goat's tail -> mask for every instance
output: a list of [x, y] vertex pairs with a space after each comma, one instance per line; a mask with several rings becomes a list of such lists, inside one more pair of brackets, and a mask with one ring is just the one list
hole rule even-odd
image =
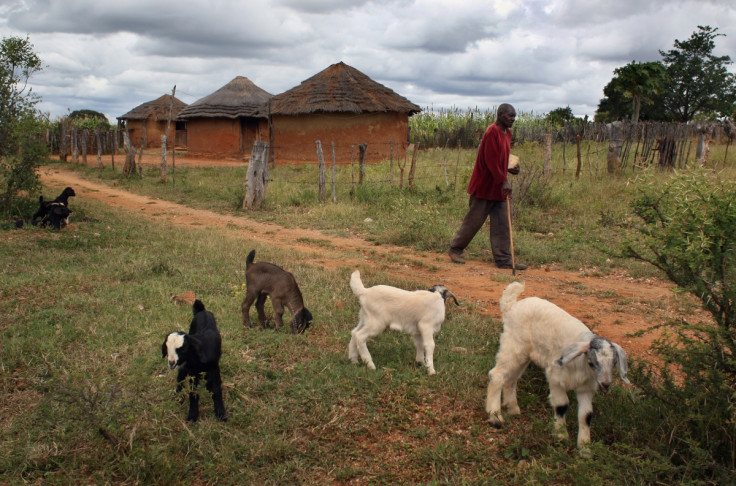
[[247, 255], [246, 262], [246, 267], [254, 262], [255, 254], [255, 249], [254, 249]]
[[205, 305], [198, 299], [197, 298], [193, 304], [193, 314], [197, 315], [196, 314], [205, 310]]
[[525, 284], [520, 282], [513, 282], [508, 285], [504, 291], [500, 300], [500, 309], [502, 314], [504, 314], [510, 310], [518, 300], [518, 296], [523, 292], [525, 288]]
[[356, 269], [351, 275], [350, 282], [350, 286], [353, 293], [358, 297], [364, 293], [365, 289], [360, 277], [360, 272]]

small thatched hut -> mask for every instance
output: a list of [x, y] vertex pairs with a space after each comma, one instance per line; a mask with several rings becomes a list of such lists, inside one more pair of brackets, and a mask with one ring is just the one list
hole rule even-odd
[[136, 147], [140, 147], [145, 139], [145, 148], [161, 148], [161, 136], [165, 134], [170, 112], [171, 112], [171, 124], [168, 139], [175, 140], [174, 135], [178, 138], [175, 143], [180, 144], [184, 135], [185, 138], [184, 126], [175, 122], [178, 113], [188, 105], [175, 97], [172, 104], [172, 95], [166, 94], [157, 99], [140, 105], [129, 112], [117, 118], [119, 128], [129, 132], [131, 143]]
[[285, 163], [317, 160], [315, 141], [320, 140], [327, 160], [331, 157], [331, 142], [335, 143], [336, 162], [343, 164], [350, 162], [352, 153], [357, 157], [359, 144], [367, 143], [366, 162], [386, 160], [392, 155], [395, 159], [404, 157], [408, 138], [408, 117], [421, 111], [420, 107], [345, 63], [339, 62], [304, 81], [297, 87], [273, 97], [268, 104], [272, 125], [272, 150], [275, 163]]
[[272, 95], [257, 86], [246, 77], [238, 76], [227, 84], [213, 93], [198, 100], [179, 112], [177, 120], [186, 121], [188, 138], [187, 148], [189, 153], [221, 157], [249, 157], [255, 141], [268, 140], [268, 121], [265, 109]]

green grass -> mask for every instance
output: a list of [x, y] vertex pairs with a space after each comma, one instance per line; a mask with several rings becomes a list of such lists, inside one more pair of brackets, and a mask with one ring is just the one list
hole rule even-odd
[[[140, 218], [87, 199], [74, 200], [75, 226], [57, 233], [32, 227], [0, 232], [0, 418], [0, 482], [58, 484], [177, 484], [181, 483], [262, 484], [637, 484], [718, 481], [719, 477], [698, 478], [660, 454], [672, 431], [661, 430], [661, 404], [617, 386], [605, 397], [596, 396], [591, 458], [579, 457], [573, 442], [577, 432], [574, 397], [567, 419], [571, 441], [559, 443], [550, 434], [551, 418], [544, 375], [532, 366], [520, 383], [519, 398], [523, 413], [499, 433], [488, 426], [483, 406], [487, 376], [497, 349], [501, 324], [471, 307], [451, 307], [437, 340], [435, 377], [414, 365], [411, 338], [397, 333], [385, 332], [370, 344], [377, 371], [350, 364], [346, 356], [350, 330], [357, 322], [358, 306], [347, 285], [351, 267], [325, 268], [294, 252], [261, 245], [244, 234], [236, 239], [225, 229], [177, 227]], [[456, 187], [445, 185], [442, 172], [409, 191], [385, 183], [342, 186], [338, 204], [317, 202], [296, 182], [271, 183], [266, 208], [248, 213], [254, 218], [295, 227], [317, 227], [334, 234], [358, 234], [377, 242], [442, 251], [464, 213], [467, 166]], [[517, 252], [525, 261], [602, 271], [621, 265], [632, 273], [651, 271], [608, 255], [628, 223], [627, 202], [633, 188], [629, 177], [601, 175], [576, 181], [558, 174], [540, 202], [519, 208]], [[170, 297], [192, 290], [217, 317], [223, 337], [222, 371], [228, 422], [215, 421], [209, 396], [202, 397], [200, 423], [185, 423], [186, 406], [173, 397], [174, 373], [167, 370], [159, 349], [167, 332], [187, 329], [192, 310], [172, 303]], [[305, 335], [242, 328], [239, 307], [244, 257], [251, 248], [295, 273], [316, 321]], [[117, 172], [61, 164], [126, 189], [222, 212], [239, 213], [245, 169], [177, 169], [177, 184], [160, 184], [152, 169], [143, 180], [122, 178]], [[275, 168], [274, 181], [313, 177], [308, 167]], [[472, 257], [489, 258], [485, 230], [468, 249]], [[427, 167], [441, 167], [441, 151], [420, 159]], [[370, 167], [369, 179], [387, 177], [387, 166]], [[325, 249], [327, 240], [305, 239], [304, 243]], [[634, 361], [628, 376], [634, 384], [640, 371]], [[419, 285], [408, 278], [390, 283], [407, 287]], [[377, 269], [370, 279], [388, 281]], [[586, 287], [570, 287], [572, 292], [590, 292]]]

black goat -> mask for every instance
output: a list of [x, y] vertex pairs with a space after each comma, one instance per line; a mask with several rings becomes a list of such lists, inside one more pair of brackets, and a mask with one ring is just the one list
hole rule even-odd
[[264, 305], [266, 300], [270, 295], [273, 309], [276, 328], [280, 329], [283, 325], [282, 318], [284, 307], [288, 307], [292, 315], [290, 326], [293, 333], [303, 333], [310, 325], [313, 318], [311, 312], [304, 306], [303, 297], [293, 274], [273, 264], [264, 262], [254, 263], [255, 249], [248, 254], [246, 261], [246, 295], [241, 306], [244, 327], [252, 327], [249, 315], [250, 308], [255, 300], [259, 321], [263, 328], [267, 327]]
[[215, 416], [222, 421], [226, 421], [226, 414], [222, 394], [222, 383], [219, 366], [219, 362], [221, 355], [221, 336], [216, 324], [215, 318], [212, 312], [206, 310], [201, 300], [195, 300], [193, 307], [193, 317], [188, 334], [181, 332], [173, 332], [167, 335], [162, 346], [162, 356], [168, 358], [169, 368], [173, 370], [178, 366], [176, 393], [181, 391], [188, 377], [194, 377], [189, 392], [189, 410], [187, 420], [193, 422], [197, 421], [199, 416], [199, 396], [196, 390], [202, 373], [205, 373], [206, 389], [212, 394]]
[[43, 227], [49, 224], [58, 231], [61, 227], [68, 225], [68, 218], [73, 212], [68, 208], [68, 198], [76, 195], [74, 189], [70, 187], [66, 187], [58, 197], [52, 201], [47, 202], [43, 200], [43, 195], [39, 196], [39, 208], [33, 216], [31, 222], [34, 226], [39, 225]]

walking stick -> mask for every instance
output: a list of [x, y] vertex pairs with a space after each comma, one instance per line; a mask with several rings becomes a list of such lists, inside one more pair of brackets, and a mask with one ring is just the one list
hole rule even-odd
[[510, 202], [510, 198], [507, 196], [506, 200], [507, 204], [507, 211], [509, 230], [510, 243], [512, 263], [512, 276], [516, 276], [516, 269], [515, 264], [514, 249], [513, 236], [511, 215]]

